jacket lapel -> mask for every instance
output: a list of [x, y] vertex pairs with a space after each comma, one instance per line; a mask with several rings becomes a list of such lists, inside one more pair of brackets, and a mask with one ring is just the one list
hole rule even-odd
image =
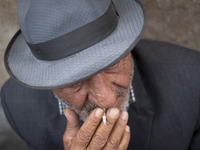
[[131, 141], [129, 144], [129, 149], [140, 150], [148, 150], [149, 148], [151, 136], [151, 131], [154, 113], [152, 103], [151, 105], [151, 100], [148, 94], [147, 93], [142, 80], [142, 76], [140, 71], [136, 63], [135, 62], [134, 70], [133, 87], [136, 100], [136, 102], [132, 103], [131, 104], [129, 110], [129, 121], [128, 123], [130, 127], [131, 131]]

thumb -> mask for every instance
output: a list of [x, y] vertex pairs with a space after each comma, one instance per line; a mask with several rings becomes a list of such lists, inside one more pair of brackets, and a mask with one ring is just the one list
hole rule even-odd
[[65, 115], [67, 120], [67, 126], [65, 132], [63, 136], [64, 147], [66, 148], [71, 146], [73, 138], [75, 137], [78, 132], [80, 127], [79, 118], [77, 114], [72, 110], [70, 109], [66, 109], [64, 112]]

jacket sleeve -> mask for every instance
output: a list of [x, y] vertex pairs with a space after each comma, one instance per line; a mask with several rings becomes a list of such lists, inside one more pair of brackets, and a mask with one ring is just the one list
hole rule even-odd
[[10, 112], [8, 106], [7, 108], [6, 100], [4, 94], [4, 92], [3, 87], [0, 92], [0, 100], [2, 105], [3, 111], [4, 109], [4, 113], [6, 117], [6, 118], [8, 121], [10, 125], [17, 134], [21, 137], [16, 127], [11, 115], [9, 112]]
[[[13, 80], [9, 80], [4, 85], [1, 90], [1, 100], [5, 115], [7, 119], [11, 126], [14, 130], [24, 141], [29, 150], [35, 150], [54, 150], [63, 149], [62, 135], [63, 135], [66, 125], [66, 120], [64, 116], [60, 116], [57, 102], [51, 90], [37, 90], [28, 88], [19, 84]], [[52, 112], [51, 116], [48, 112]]]
[[197, 124], [196, 129], [193, 135], [193, 137], [190, 144], [189, 149], [190, 150], [200, 150], [200, 99], [199, 102], [199, 114]]

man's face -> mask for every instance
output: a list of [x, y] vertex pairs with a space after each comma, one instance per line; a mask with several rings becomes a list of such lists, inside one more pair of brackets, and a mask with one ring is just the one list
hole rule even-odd
[[131, 54], [130, 52], [128, 56], [127, 56], [118, 63], [112, 67], [88, 79], [84, 81], [69, 87], [54, 90], [54, 93], [64, 102], [79, 115], [82, 120], [85, 120], [89, 114], [94, 108], [98, 107], [103, 108], [107, 108], [116, 107], [122, 110], [125, 110], [128, 105], [129, 95], [129, 88], [132, 77], [133, 69], [133, 63]]

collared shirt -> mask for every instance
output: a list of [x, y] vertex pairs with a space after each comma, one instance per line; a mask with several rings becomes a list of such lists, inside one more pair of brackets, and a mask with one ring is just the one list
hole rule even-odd
[[[58, 100], [58, 105], [60, 113], [60, 115], [63, 115], [64, 114], [64, 110], [68, 107], [67, 106], [61, 99], [56, 96], [56, 94], [54, 94], [55, 96]], [[131, 84], [130, 89], [130, 93], [129, 104], [135, 102], [136, 102], [136, 101], [133, 88]]]

